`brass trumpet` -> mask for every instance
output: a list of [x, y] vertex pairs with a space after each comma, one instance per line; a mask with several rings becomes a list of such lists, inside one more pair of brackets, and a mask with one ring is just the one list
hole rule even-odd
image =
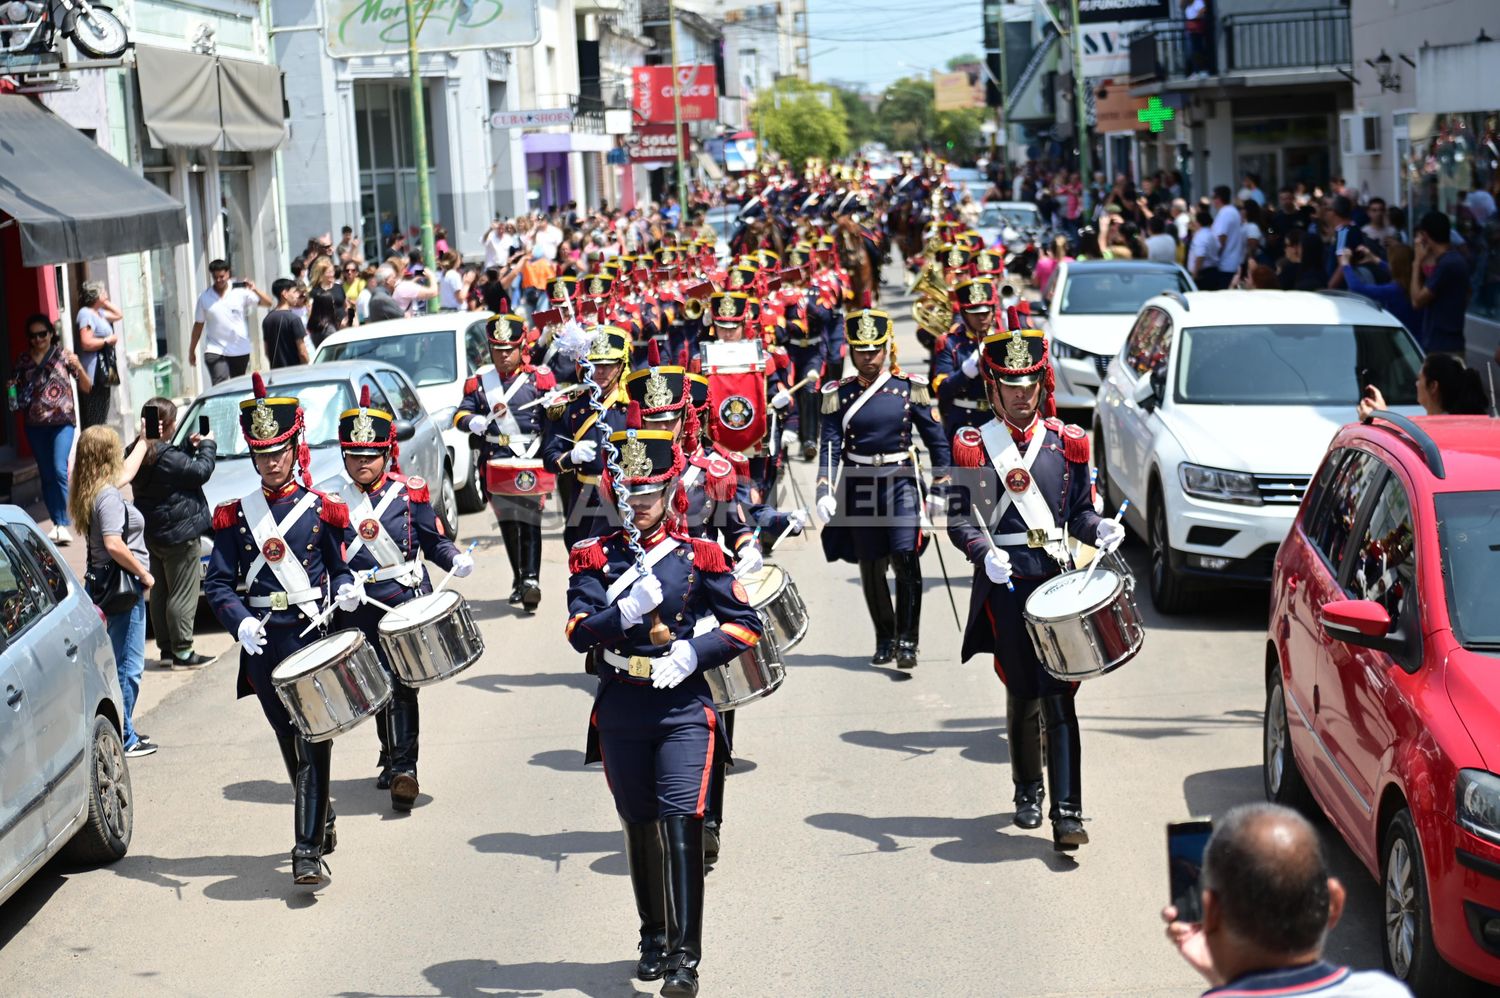
[[935, 338], [948, 332], [954, 322], [954, 313], [951, 303], [950, 290], [944, 280], [941, 267], [929, 258], [929, 262], [922, 268], [912, 287], [912, 292], [918, 297], [911, 307], [913, 317], [920, 330]]
[[702, 299], [690, 298], [685, 301], [683, 308], [683, 314], [688, 320], [696, 321], [700, 319], [705, 309], [705, 303]]

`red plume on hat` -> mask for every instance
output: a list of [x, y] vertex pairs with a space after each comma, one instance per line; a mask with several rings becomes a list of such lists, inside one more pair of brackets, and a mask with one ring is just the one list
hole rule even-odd
[[626, 429], [631, 430], [640, 430], [642, 427], [642, 417], [640, 404], [635, 401], [631, 401], [628, 406], [626, 418]]
[[656, 367], [660, 366], [660, 353], [657, 340], [653, 338], [648, 342], [647, 353], [647, 361], [649, 367]]
[[253, 397], [259, 399], [267, 397], [267, 389], [263, 378], [260, 372], [256, 371], [252, 373], [252, 381]]
[[362, 409], [368, 409], [370, 405], [370, 390], [368, 385], [361, 385], [361, 391], [359, 407]]

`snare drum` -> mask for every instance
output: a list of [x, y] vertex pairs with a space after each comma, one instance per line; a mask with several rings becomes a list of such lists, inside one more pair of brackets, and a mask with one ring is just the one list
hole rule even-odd
[[486, 486], [489, 493], [495, 495], [524, 496], [543, 496], [555, 491], [556, 475], [546, 470], [541, 460], [520, 458], [500, 458], [487, 461], [486, 469]]
[[[754, 646], [723, 665], [703, 671], [716, 707], [721, 710], [734, 709], [770, 695], [778, 689], [785, 679], [785, 669], [776, 635], [773, 630], [768, 627]], [[710, 616], [699, 619], [694, 630], [695, 635], [703, 634], [719, 626], [716, 618]]]
[[377, 625], [379, 640], [394, 671], [404, 684], [415, 687], [434, 684], [459, 673], [477, 661], [483, 653], [484, 645], [464, 597], [453, 590], [445, 590], [403, 602], [384, 616]]
[[1022, 614], [1035, 649], [1046, 673], [1061, 681], [1076, 681], [1103, 675], [1125, 664], [1139, 652], [1145, 632], [1133, 597], [1134, 577], [1116, 572], [1107, 557], [1083, 589], [1079, 588], [1087, 571], [1072, 571], [1047, 580], [1028, 597]]
[[352, 728], [381, 709], [392, 697], [391, 683], [375, 651], [358, 629], [345, 629], [319, 640], [293, 653], [276, 667], [271, 678], [277, 693], [299, 731], [311, 742], [324, 741]]
[[775, 565], [765, 565], [760, 571], [740, 579], [747, 590], [750, 604], [757, 609], [767, 632], [774, 632], [780, 650], [789, 651], [803, 639], [809, 626], [809, 614], [792, 578], [784, 569]]

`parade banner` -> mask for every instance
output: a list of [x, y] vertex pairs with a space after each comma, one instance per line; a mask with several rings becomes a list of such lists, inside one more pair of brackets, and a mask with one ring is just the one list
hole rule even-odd
[[[532, 46], [540, 39], [538, 0], [413, 0], [419, 52], [431, 52]], [[406, 54], [408, 46], [405, 0], [322, 0], [327, 52], [334, 58]]]
[[709, 409], [714, 438], [728, 449], [743, 452], [752, 452], [766, 435], [766, 375], [764, 371], [756, 370], [733, 373], [712, 373], [708, 374], [709, 388]]
[[[632, 107], [644, 121], [655, 123], [672, 123], [675, 119], [672, 78], [672, 68], [668, 66], [638, 66], [632, 68]], [[718, 117], [718, 99], [715, 69], [713, 65], [685, 65], [678, 68], [682, 122], [715, 121]]]

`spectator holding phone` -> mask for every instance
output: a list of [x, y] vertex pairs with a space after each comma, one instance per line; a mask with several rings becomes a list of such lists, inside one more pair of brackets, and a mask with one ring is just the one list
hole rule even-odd
[[258, 305], [269, 307], [276, 303], [249, 280], [232, 280], [230, 266], [225, 260], [215, 259], [209, 265], [212, 284], [200, 296], [197, 302], [188, 355], [189, 365], [197, 365], [199, 342], [204, 346], [204, 359], [212, 384], [217, 384], [232, 377], [243, 375], [248, 367], [251, 350], [246, 312]]
[[271, 370], [309, 363], [309, 351], [305, 326], [297, 310], [298, 294], [296, 281], [286, 278], [280, 278], [272, 283], [272, 291], [276, 298], [277, 305], [263, 317], [261, 323], [265, 361]]
[[[1416, 379], [1417, 400], [1427, 415], [1490, 415], [1491, 406], [1478, 372], [1468, 367], [1460, 359], [1448, 354], [1431, 354], [1426, 357]], [[1382, 394], [1374, 385], [1366, 385], [1356, 411], [1360, 419], [1366, 418], [1371, 412], [1388, 408]]]
[[1315, 993], [1321, 998], [1356, 995], [1360, 998], [1410, 998], [1409, 989], [1383, 973], [1339, 967], [1323, 959], [1326, 936], [1342, 916], [1346, 890], [1331, 874], [1316, 829], [1296, 811], [1274, 804], [1249, 804], [1231, 810], [1209, 838], [1202, 867], [1202, 922], [1182, 923], [1174, 906], [1162, 910], [1167, 936], [1190, 966], [1211, 984], [1206, 996], [1223, 993], [1241, 996]]
[[156, 584], [149, 601], [149, 611], [160, 660], [173, 668], [193, 668], [206, 664], [211, 658], [194, 652], [194, 623], [200, 589], [199, 538], [209, 530], [211, 514], [203, 487], [215, 470], [216, 444], [211, 434], [193, 433], [180, 444], [171, 443], [177, 429], [177, 406], [165, 397], [150, 398], [143, 409], [145, 452], [140, 468], [133, 480], [133, 498], [144, 519], [145, 544], [150, 558], [150, 570]]

